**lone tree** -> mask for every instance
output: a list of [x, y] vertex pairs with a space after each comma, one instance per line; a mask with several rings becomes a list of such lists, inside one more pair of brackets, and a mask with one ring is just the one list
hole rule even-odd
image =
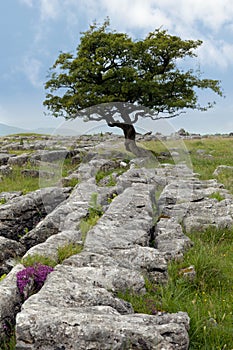
[[99, 25], [95, 23], [82, 35], [75, 55], [71, 53], [60, 53], [54, 64], [50, 69], [49, 80], [44, 84], [47, 92], [44, 104], [52, 115], [56, 117], [61, 116], [67, 119], [81, 117], [85, 120], [105, 120], [110, 127], [119, 127], [124, 131], [126, 148], [137, 155], [141, 155], [135, 143], [135, 132], [134, 125], [140, 117], [147, 117], [152, 119], [171, 118], [179, 115], [188, 109], [204, 111], [212, 107], [216, 102], [209, 102], [205, 105], [201, 105], [198, 100], [198, 90], [209, 89], [222, 97], [222, 92], [219, 80], [205, 79], [201, 78], [200, 70], [186, 69], [180, 69], [181, 63], [186, 57], [196, 57], [195, 51], [203, 42], [199, 40], [183, 40], [179, 37], [167, 33], [167, 31], [158, 29], [148, 34], [144, 40], [133, 41], [127, 34], [111, 30], [108, 18], [103, 24]]

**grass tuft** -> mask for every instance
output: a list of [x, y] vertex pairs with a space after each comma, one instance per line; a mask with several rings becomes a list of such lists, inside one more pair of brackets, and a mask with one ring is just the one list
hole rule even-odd
[[99, 204], [98, 203], [97, 199], [98, 195], [97, 193], [93, 193], [89, 204], [88, 213], [86, 217], [85, 217], [80, 221], [79, 228], [82, 234], [82, 240], [84, 243], [86, 236], [87, 232], [96, 224], [99, 219], [103, 214], [103, 210], [101, 205]]

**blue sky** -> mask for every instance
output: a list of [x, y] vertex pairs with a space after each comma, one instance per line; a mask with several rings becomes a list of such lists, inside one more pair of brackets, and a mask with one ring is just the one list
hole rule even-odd
[[[56, 119], [44, 115], [43, 101], [45, 97], [44, 85], [49, 69], [61, 51], [68, 52], [74, 52], [79, 42], [80, 32], [85, 31], [93, 21], [102, 22], [109, 15], [112, 28], [118, 31], [126, 32], [135, 39], [142, 38], [149, 32], [161, 26], [171, 34], [179, 35], [183, 39], [203, 39], [203, 44], [198, 51], [198, 57], [193, 63], [195, 67], [200, 67], [204, 77], [221, 80], [225, 98], [220, 98], [214, 94], [208, 95], [204, 90], [202, 97], [216, 100], [217, 104], [214, 108], [206, 112], [188, 112], [184, 115], [169, 121], [169, 125], [176, 130], [182, 127], [191, 132], [202, 133], [226, 133], [233, 132], [233, 36], [233, 8], [231, 0], [94, 0], [1, 0], [0, 5], [0, 41], [1, 45], [0, 62], [0, 123], [31, 129], [42, 127], [56, 127], [64, 123], [62, 119]], [[160, 123], [143, 120], [137, 125], [146, 130], [159, 131]], [[95, 126], [76, 121], [76, 125], [81, 133]]]

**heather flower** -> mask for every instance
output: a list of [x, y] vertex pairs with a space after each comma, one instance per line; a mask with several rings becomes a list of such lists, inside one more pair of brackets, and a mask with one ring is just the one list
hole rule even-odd
[[53, 271], [53, 268], [49, 266], [40, 264], [39, 263], [32, 266], [26, 267], [26, 268], [22, 270], [17, 273], [17, 286], [19, 290], [20, 294], [27, 298], [29, 294], [35, 293], [39, 291], [43, 285], [46, 279], [48, 274]]

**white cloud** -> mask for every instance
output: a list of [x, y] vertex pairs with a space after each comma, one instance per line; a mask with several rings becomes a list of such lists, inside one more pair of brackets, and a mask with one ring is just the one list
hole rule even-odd
[[41, 19], [44, 20], [55, 19], [59, 16], [60, 10], [60, 1], [58, 0], [40, 0], [40, 5]]
[[[185, 39], [202, 39], [205, 43], [201, 52], [201, 58], [204, 64], [214, 64], [224, 68], [232, 64], [231, 60], [232, 50], [232, 38], [233, 30], [228, 30], [233, 27], [233, 8], [231, 0], [160, 0], [82, 0], [19, 0], [23, 3], [29, 6], [39, 7], [40, 16], [37, 25], [38, 29], [35, 41], [40, 42], [48, 33], [48, 28], [52, 26], [51, 21], [62, 20], [65, 28], [71, 37], [73, 32], [78, 33], [77, 27], [87, 21], [86, 27], [95, 20], [100, 21], [109, 16], [111, 20], [111, 24], [114, 29], [122, 31], [127, 31], [130, 35], [134, 35], [143, 37], [148, 32], [160, 27], [167, 29], [170, 33], [178, 35]], [[223, 30], [226, 35], [223, 37]], [[226, 36], [227, 31], [228, 39]]]
[[33, 5], [33, 0], [20, 0], [20, 3], [24, 4], [30, 7], [34, 6]]
[[40, 71], [42, 64], [39, 60], [32, 57], [26, 56], [24, 59], [24, 61], [21, 69], [26, 76], [27, 78], [34, 87], [40, 87], [40, 89], [43, 84], [43, 83], [40, 78]]
[[19, 0], [20, 2], [21, 3], [30, 7], [40, 8], [39, 9], [40, 15], [40, 19], [43, 20], [55, 19], [58, 17], [60, 10], [62, 2], [59, 1], [61, 0]]
[[213, 67], [217, 66], [223, 70], [225, 70], [230, 66], [232, 65], [233, 61], [232, 59], [233, 55], [233, 44], [225, 42], [226, 41], [220, 40], [212, 40], [206, 39], [203, 44], [201, 48], [198, 51], [198, 56], [202, 64], [209, 65], [207, 66]]

